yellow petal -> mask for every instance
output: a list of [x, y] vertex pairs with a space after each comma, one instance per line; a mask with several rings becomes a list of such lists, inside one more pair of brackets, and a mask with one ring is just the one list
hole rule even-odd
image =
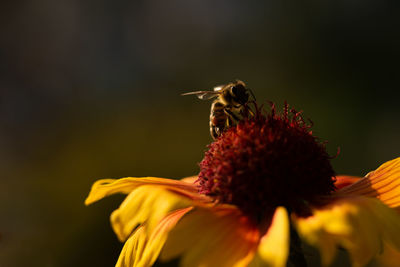
[[159, 186], [183, 195], [193, 198], [201, 198], [202, 196], [197, 193], [197, 189], [194, 184], [172, 179], [158, 178], [152, 177], [134, 178], [128, 177], [130, 178], [114, 179], [105, 179], [96, 181], [93, 185], [89, 194], [84, 204], [88, 205], [101, 199], [107, 196], [117, 193], [122, 193], [127, 194], [136, 188], [140, 186], [146, 185], [150, 185]]
[[160, 257], [163, 260], [169, 260], [183, 254], [181, 261], [181, 266], [186, 267], [212, 267], [216, 266], [221, 267], [236, 267], [247, 266], [253, 257], [256, 250], [259, 238], [259, 231], [235, 208], [222, 206], [218, 206], [212, 209], [206, 209], [198, 208], [183, 218], [171, 232]]
[[117, 263], [115, 267], [145, 267], [152, 266], [158, 257], [161, 249], [164, 245], [170, 231], [182, 217], [193, 208], [189, 207], [183, 209], [177, 210], [171, 213], [161, 220], [154, 230], [149, 234], [145, 226], [139, 227], [132, 236], [128, 239], [123, 248]]
[[119, 208], [112, 213], [111, 218], [111, 224], [116, 234], [120, 241], [124, 241], [138, 225], [146, 222], [146, 227], [147, 231], [152, 231], [156, 224], [169, 213], [174, 210], [190, 206], [190, 202], [188, 199], [176, 194], [170, 192], [161, 187], [145, 185], [135, 189], [128, 195]]
[[341, 195], [360, 195], [378, 198], [379, 199], [388, 206], [393, 208], [400, 207], [400, 157], [383, 164], [378, 169], [367, 174], [365, 178], [359, 180], [351, 185], [338, 190], [336, 194]]
[[135, 265], [142, 256], [144, 247], [147, 242], [147, 238], [146, 231], [144, 226], [141, 226], [136, 229], [135, 233], [131, 235], [124, 245], [117, 262], [115, 267], [123, 267], [127, 266], [131, 267]]
[[159, 223], [150, 236], [143, 253], [143, 256], [140, 260], [137, 266], [144, 267], [151, 266], [155, 262], [159, 255], [161, 250], [165, 243], [170, 232], [176, 225], [183, 216], [193, 209], [191, 207], [178, 210], [172, 213], [166, 217]]
[[322, 209], [313, 211], [313, 215], [307, 218], [292, 217], [300, 236], [310, 244], [318, 247], [321, 253], [322, 262], [325, 266], [331, 263], [335, 255], [337, 246], [343, 247], [349, 251], [354, 266], [362, 266], [366, 264], [374, 257], [380, 253], [382, 249], [383, 242], [387, 242], [391, 245], [400, 250], [400, 216], [391, 209], [376, 199], [364, 197], [349, 197], [337, 201], [331, 205]]
[[284, 207], [278, 207], [275, 212], [270, 226], [266, 234], [261, 238], [256, 257], [254, 259], [251, 266], [279, 267], [283, 267], [286, 266], [289, 253], [290, 241], [290, 224], [287, 211]]

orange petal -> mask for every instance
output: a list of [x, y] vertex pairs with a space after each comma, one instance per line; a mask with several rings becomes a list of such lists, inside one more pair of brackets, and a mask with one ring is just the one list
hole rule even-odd
[[160, 222], [154, 230], [149, 236], [144, 226], [139, 227], [135, 232], [128, 240], [125, 244], [118, 260], [116, 267], [147, 267], [153, 265], [158, 257], [162, 247], [163, 247], [170, 231], [185, 214], [189, 212], [192, 208], [190, 206], [189, 208], [181, 209], [173, 212], [160, 221]]
[[337, 191], [336, 194], [341, 195], [360, 195], [378, 198], [388, 206], [393, 208], [400, 207], [400, 157], [383, 164], [378, 169], [367, 174], [365, 178], [361, 179], [349, 186]]
[[377, 256], [375, 260], [371, 266], [388, 267], [398, 267], [400, 262], [400, 251], [396, 250], [387, 244], [384, 244], [384, 246], [383, 253]]
[[187, 183], [191, 183], [191, 184], [195, 183], [195, 182], [198, 178], [198, 176], [193, 176], [189, 177], [186, 177], [181, 179], [181, 181], [183, 181]]
[[294, 216], [293, 219], [300, 236], [312, 245], [316, 246], [321, 252], [322, 263], [325, 265], [331, 264], [336, 252], [336, 247], [341, 246], [348, 250], [353, 262], [353, 266], [362, 266], [368, 263], [370, 260], [381, 252], [383, 242], [386, 242], [398, 250], [400, 250], [400, 216], [395, 212], [377, 199], [362, 197], [350, 197], [341, 199], [322, 209], [313, 210], [313, 215], [307, 218], [298, 218]]
[[147, 231], [152, 231], [157, 223], [169, 213], [174, 210], [180, 209], [191, 205], [191, 203], [188, 199], [164, 189], [163, 187], [145, 185], [137, 188], [132, 191], [122, 203], [119, 208], [112, 213], [111, 218], [111, 224], [117, 236], [121, 242], [126, 240], [135, 228], [142, 223], [146, 223], [146, 227]]
[[286, 266], [289, 253], [290, 241], [290, 224], [288, 214], [284, 207], [278, 207], [275, 212], [272, 222], [267, 232], [261, 239], [258, 248], [257, 254], [250, 266], [265, 266], [282, 267]]
[[114, 179], [105, 179], [96, 181], [93, 185], [89, 194], [84, 204], [88, 205], [101, 199], [107, 196], [117, 193], [122, 193], [127, 194], [136, 188], [140, 186], [146, 185], [150, 185], [159, 186], [192, 199], [205, 200], [205, 197], [197, 193], [197, 189], [194, 184], [185, 182], [178, 180], [150, 177], [136, 178], [130, 178]]
[[336, 178], [335, 185], [338, 190], [342, 188], [350, 185], [360, 180], [361, 179], [360, 177], [352, 176], [336, 176]]
[[236, 267], [247, 266], [253, 257], [256, 250], [259, 238], [259, 232], [236, 208], [229, 206], [222, 205], [209, 209], [198, 208], [183, 218], [171, 232], [169, 237], [161, 254], [161, 259], [166, 260], [172, 259], [182, 254], [181, 262], [181, 266], [186, 267], [212, 266], [227, 267]]

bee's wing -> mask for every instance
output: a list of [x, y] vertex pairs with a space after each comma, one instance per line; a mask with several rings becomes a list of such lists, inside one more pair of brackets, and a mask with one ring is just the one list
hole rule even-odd
[[215, 87], [212, 89], [216, 92], [220, 92], [226, 85], [220, 85]]
[[183, 95], [196, 95], [199, 99], [203, 100], [207, 100], [218, 96], [221, 92], [211, 91], [196, 91], [194, 92], [190, 92], [182, 94]]

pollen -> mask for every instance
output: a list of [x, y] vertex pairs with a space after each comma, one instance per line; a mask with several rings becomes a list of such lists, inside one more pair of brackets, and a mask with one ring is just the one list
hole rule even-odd
[[267, 113], [257, 106], [254, 115], [248, 115], [236, 125], [226, 130], [219, 138], [209, 145], [204, 158], [200, 164], [200, 171], [197, 182], [200, 193], [213, 197], [217, 202], [235, 205], [255, 220], [259, 221], [278, 206], [285, 206], [289, 211], [293, 211], [299, 214], [306, 213], [310, 204], [318, 205], [318, 201], [334, 190], [335, 173], [330, 163], [331, 156], [326, 152], [325, 144], [312, 134], [310, 123], [306, 123], [300, 112], [292, 109], [285, 103], [283, 112], [277, 114], [275, 104], [271, 104], [271, 111]]

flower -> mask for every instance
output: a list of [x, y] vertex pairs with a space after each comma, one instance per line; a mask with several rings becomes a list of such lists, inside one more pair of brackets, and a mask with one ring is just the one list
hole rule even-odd
[[313, 134], [299, 112], [292, 110], [285, 104], [284, 112], [278, 115], [273, 104], [270, 113], [265, 116], [259, 107], [235, 126], [230, 128], [211, 145], [200, 165], [199, 176], [178, 180], [150, 177], [136, 178], [106, 179], [95, 182], [85, 202], [86, 206], [111, 194], [122, 193], [128, 195], [120, 207], [111, 214], [111, 222], [113, 229], [120, 241], [125, 242], [116, 266], [150, 266], [159, 258], [167, 261], [181, 256], [181, 265], [185, 267], [210, 266], [236, 266], [285, 266], [289, 260], [294, 266], [307, 266], [302, 250], [302, 241], [320, 250], [322, 265], [327, 266], [333, 262], [338, 246], [346, 249], [349, 253], [353, 266], [364, 266], [376, 257], [383, 264], [393, 263], [393, 257], [400, 258], [400, 168], [400, 158], [387, 162], [364, 177], [336, 176], [330, 164], [331, 157], [326, 153], [325, 146]]

